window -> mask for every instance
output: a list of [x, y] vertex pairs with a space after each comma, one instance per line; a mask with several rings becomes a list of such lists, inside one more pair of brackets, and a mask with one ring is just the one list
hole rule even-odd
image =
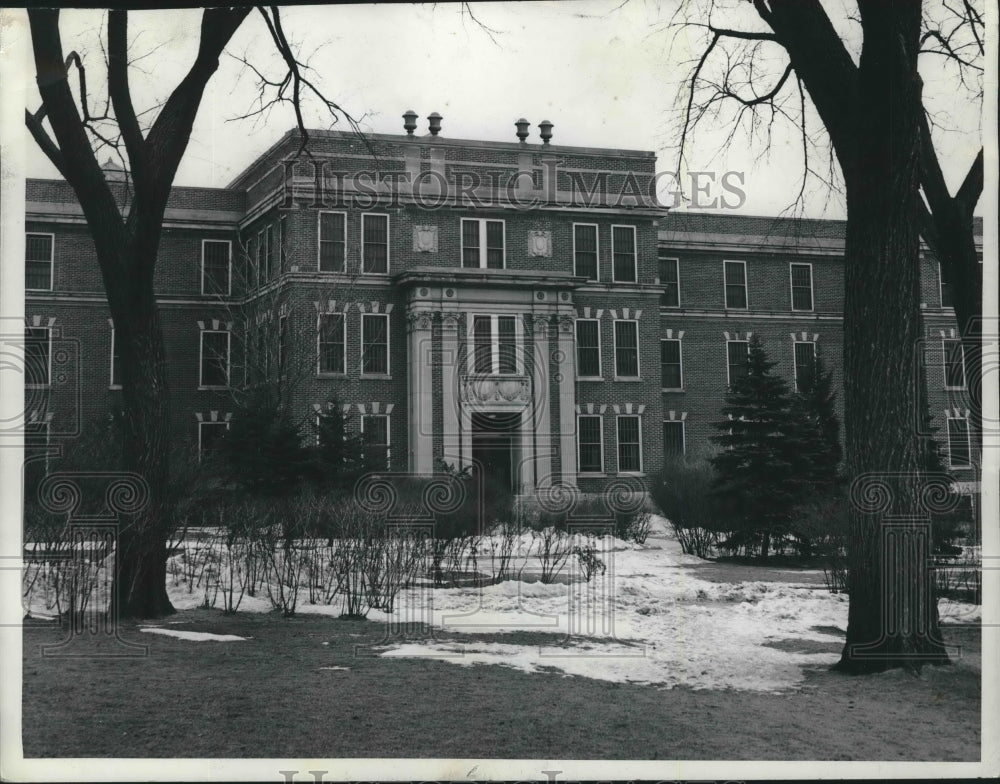
[[319, 271], [328, 272], [341, 272], [345, 271], [346, 225], [346, 213], [320, 211], [319, 216]]
[[255, 246], [253, 237], [246, 238], [246, 255], [245, 278], [243, 282], [246, 289], [250, 289], [256, 276], [256, 267]]
[[266, 272], [265, 279], [270, 280], [275, 274], [278, 268], [277, 261], [277, 255], [278, 247], [274, 240], [272, 224], [268, 224], [265, 230], [266, 256]]
[[793, 354], [796, 391], [804, 391], [811, 388], [815, 375], [816, 361], [815, 343], [810, 341], [795, 341], [793, 345]]
[[574, 224], [574, 275], [597, 281], [599, 277], [598, 258], [598, 226], [594, 224]]
[[636, 267], [636, 230], [634, 226], [612, 226], [613, 280], [617, 282], [636, 282], [637, 278]]
[[264, 242], [263, 233], [259, 231], [255, 248], [254, 281], [254, 286], [259, 287], [263, 279], [263, 265], [265, 262], [263, 255], [264, 249]]
[[389, 415], [380, 414], [362, 415], [361, 426], [364, 465], [369, 468], [380, 468], [390, 469]]
[[263, 381], [269, 377], [270, 373], [270, 357], [269, 346], [267, 340], [266, 326], [262, 323], [257, 326], [256, 368], [258, 380]]
[[730, 387], [735, 383], [737, 379], [747, 376], [749, 368], [749, 341], [731, 340], [727, 342], [727, 383]]
[[279, 271], [284, 272], [288, 267], [288, 239], [287, 216], [282, 216], [279, 221], [278, 239], [279, 247]]
[[200, 386], [221, 388], [229, 386], [229, 370], [230, 332], [222, 330], [202, 330], [201, 336]]
[[667, 307], [680, 307], [679, 259], [675, 258], [660, 257], [658, 261], [660, 282], [664, 289], [661, 299], [661, 305]]
[[389, 216], [382, 214], [362, 214], [362, 272], [370, 274], [386, 274], [389, 270], [389, 257], [388, 232]]
[[746, 270], [746, 263], [741, 261], [724, 261], [725, 290], [725, 306], [729, 309], [748, 309]]
[[627, 415], [617, 417], [618, 472], [642, 472], [640, 416]]
[[663, 437], [664, 455], [666, 458], [684, 456], [685, 452], [685, 429], [683, 420], [663, 420]]
[[791, 295], [791, 306], [793, 311], [813, 311], [812, 270], [812, 264], [797, 264], [792, 263], [790, 267]]
[[47, 327], [27, 327], [25, 331], [24, 362], [25, 366], [25, 384], [30, 387], [47, 386], [51, 383], [51, 330]]
[[619, 320], [614, 322], [615, 354], [615, 376], [622, 378], [639, 378], [638, 327], [638, 322], [634, 320]]
[[518, 337], [517, 318], [512, 316], [475, 315], [473, 319], [472, 328], [473, 356], [473, 372], [483, 374], [516, 374], [518, 370]]
[[113, 326], [111, 329], [111, 346], [110, 369], [110, 386], [114, 388], [120, 388], [121, 384], [120, 361], [120, 352], [118, 332]]
[[286, 314], [279, 317], [278, 342], [278, 355], [277, 359], [279, 376], [283, 374], [288, 360], [288, 318]]
[[231, 248], [229, 241], [203, 240], [202, 245], [202, 294], [229, 296], [231, 285], [230, 254]]
[[966, 385], [964, 351], [961, 339], [943, 339], [943, 345], [945, 385], [945, 389], [964, 389]]
[[346, 341], [345, 318], [344, 313], [334, 313], [319, 315], [318, 342], [318, 373], [346, 373]]
[[26, 233], [25, 279], [25, 289], [34, 290], [51, 290], [53, 278], [53, 254], [54, 234]]
[[208, 458], [220, 452], [223, 447], [225, 437], [229, 427], [229, 422], [217, 422], [210, 421], [206, 422], [199, 422], [199, 459]]
[[601, 378], [600, 343], [600, 322], [596, 319], [577, 319], [576, 324], [577, 364], [578, 377], [587, 378]]
[[462, 247], [462, 266], [472, 268], [505, 268], [505, 226], [503, 220], [471, 219], [461, 219]]
[[662, 388], [679, 390], [683, 388], [681, 343], [680, 339], [661, 339], [661, 362]]
[[602, 416], [582, 415], [578, 417], [578, 449], [579, 473], [604, 473], [603, 462]]
[[380, 375], [389, 374], [388, 337], [388, 314], [362, 314], [362, 346], [361, 371], [363, 375], [375, 374]]
[[940, 264], [938, 264], [939, 289], [940, 297], [940, 304], [943, 309], [944, 307], [953, 308], [953, 303], [949, 285], [945, 282]]
[[971, 450], [968, 417], [953, 417], [949, 416], [947, 422], [949, 453], [949, 466], [954, 468], [959, 467], [969, 467], [971, 463]]

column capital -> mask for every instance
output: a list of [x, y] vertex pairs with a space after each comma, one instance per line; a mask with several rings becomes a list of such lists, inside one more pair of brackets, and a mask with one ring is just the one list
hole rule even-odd
[[434, 311], [423, 309], [416, 310], [412, 309], [407, 312], [407, 319], [409, 331], [429, 331], [432, 327]]

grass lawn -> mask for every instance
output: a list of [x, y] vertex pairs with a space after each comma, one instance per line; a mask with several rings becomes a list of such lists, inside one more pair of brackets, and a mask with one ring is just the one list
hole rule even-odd
[[[125, 626], [122, 637], [149, 645], [149, 656], [136, 659], [42, 657], [38, 646], [60, 642], [63, 633], [51, 623], [27, 622], [24, 630], [23, 739], [25, 757], [423, 757], [566, 759], [924, 760], [973, 761], [980, 758], [980, 684], [977, 629], [949, 628], [948, 641], [964, 646], [963, 662], [916, 676], [898, 672], [860, 678], [813, 670], [799, 690], [781, 694], [661, 688], [577, 678], [549, 672], [528, 674], [500, 666], [462, 666], [440, 661], [356, 655], [383, 641], [382, 624], [309, 616], [286, 619], [274, 614], [225, 616], [216, 610], [187, 610], [162, 623], [165, 628], [238, 635], [251, 639], [234, 642], [194, 641], [138, 632], [137, 626]], [[532, 644], [549, 641], [540, 633], [475, 635], [475, 639]], [[775, 641], [773, 645], [805, 646], [803, 641]]]

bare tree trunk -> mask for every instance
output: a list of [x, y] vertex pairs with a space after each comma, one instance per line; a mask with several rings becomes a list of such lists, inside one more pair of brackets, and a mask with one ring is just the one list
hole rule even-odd
[[[890, 518], [915, 519], [922, 515], [920, 443], [914, 416], [920, 404], [914, 382], [921, 327], [919, 316], [919, 140], [917, 107], [921, 106], [916, 65], [920, 7], [918, 3], [860, 2], [865, 33], [861, 59], [851, 176], [846, 177], [848, 214], [845, 257], [844, 353], [847, 469], [859, 492], [852, 492], [849, 589], [850, 605], [846, 644], [838, 668], [848, 672], [872, 672], [902, 666], [949, 661], [939, 639], [937, 616], [925, 563], [920, 563], [916, 528], [907, 542], [887, 535]], [[881, 495], [872, 504], [871, 491]]]
[[141, 513], [122, 520], [118, 550], [120, 562], [116, 570], [113, 596], [118, 617], [157, 617], [174, 612], [166, 593], [166, 544], [173, 522], [173, 506], [169, 489], [170, 434], [169, 429], [169, 398], [163, 340], [157, 307], [151, 293], [137, 292], [123, 303], [110, 296], [116, 327], [122, 336], [121, 347], [124, 414], [122, 447], [124, 468], [143, 477], [148, 487], [148, 507]]

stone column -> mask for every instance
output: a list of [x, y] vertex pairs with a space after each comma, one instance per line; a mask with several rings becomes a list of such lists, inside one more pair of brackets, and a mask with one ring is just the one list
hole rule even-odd
[[445, 462], [459, 467], [463, 464], [461, 460], [459, 414], [461, 405], [458, 387], [461, 370], [458, 365], [459, 355], [458, 332], [460, 312], [442, 312], [441, 333], [442, 412], [443, 442], [443, 458]]
[[534, 364], [532, 379], [532, 402], [525, 419], [530, 420], [528, 427], [534, 425], [536, 450], [534, 463], [535, 467], [535, 487], [546, 487], [552, 485], [552, 451], [551, 412], [549, 404], [549, 393], [551, 380], [549, 376], [549, 322], [547, 316], [535, 316], [533, 324]]
[[577, 478], [577, 448], [575, 385], [576, 378], [575, 361], [575, 321], [572, 315], [561, 313], [558, 320], [558, 348], [563, 360], [559, 363], [557, 380], [560, 405], [560, 448], [563, 484], [576, 487]]
[[409, 338], [408, 379], [409, 453], [409, 471], [419, 474], [429, 474], [433, 472], [433, 389], [431, 356], [432, 342], [432, 313], [427, 310], [411, 310], [407, 313]]

